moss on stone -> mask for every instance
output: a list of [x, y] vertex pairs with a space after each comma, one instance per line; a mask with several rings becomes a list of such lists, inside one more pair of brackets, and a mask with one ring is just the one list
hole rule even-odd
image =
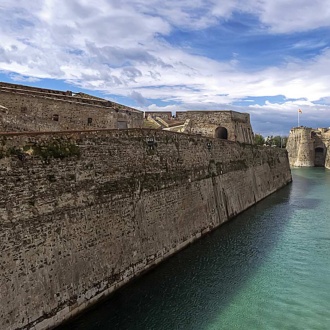
[[0, 150], [0, 159], [7, 157], [13, 156], [17, 156], [23, 153], [22, 152], [19, 148], [13, 147], [11, 147], [7, 149], [4, 148]]
[[19, 148], [15, 147], [11, 147], [7, 149], [7, 156], [13, 156], [21, 154], [22, 152]]
[[41, 157], [44, 160], [50, 160], [51, 158], [55, 158], [63, 159], [67, 157], [80, 157], [80, 148], [75, 144], [65, 141], [58, 140], [48, 143], [49, 144], [44, 144], [26, 145], [22, 147], [18, 147], [14, 146], [7, 148], [3, 147], [0, 151], [0, 159], [7, 157], [13, 156], [24, 157], [24, 159], [26, 155], [32, 155]]
[[63, 159], [69, 157], [79, 157], [80, 155], [80, 147], [75, 144], [65, 141], [58, 140], [44, 145], [34, 145], [33, 148], [33, 154], [39, 156], [45, 160], [48, 160], [52, 158], [57, 159]]

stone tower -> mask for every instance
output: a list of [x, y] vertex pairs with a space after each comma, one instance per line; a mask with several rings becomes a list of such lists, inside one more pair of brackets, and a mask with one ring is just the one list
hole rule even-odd
[[291, 129], [287, 144], [287, 149], [289, 157], [290, 166], [305, 167], [325, 167], [330, 168], [330, 156], [327, 152], [328, 148], [330, 144], [330, 129], [322, 128], [314, 129], [306, 127], [297, 127], [292, 129]]

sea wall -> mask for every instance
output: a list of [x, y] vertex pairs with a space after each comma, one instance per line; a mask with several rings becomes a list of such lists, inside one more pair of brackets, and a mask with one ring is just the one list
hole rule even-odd
[[1, 292], [0, 329], [46, 329], [51, 328], [92, 304], [133, 278], [291, 181], [291, 175], [286, 150], [262, 147], [163, 131], [133, 129], [129, 130], [74, 132], [0, 134], [0, 246], [1, 252], [0, 284]]

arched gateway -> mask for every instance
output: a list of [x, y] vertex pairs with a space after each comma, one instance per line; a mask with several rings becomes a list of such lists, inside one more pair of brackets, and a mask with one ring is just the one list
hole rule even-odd
[[215, 131], [215, 138], [224, 139], [228, 139], [228, 132], [226, 128], [224, 127], [218, 127]]
[[315, 149], [315, 158], [314, 165], [317, 167], [324, 167], [325, 165], [325, 151], [323, 147], [318, 147], [316, 148]]

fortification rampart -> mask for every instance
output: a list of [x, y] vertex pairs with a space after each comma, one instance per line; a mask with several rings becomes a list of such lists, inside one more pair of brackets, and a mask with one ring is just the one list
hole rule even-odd
[[[170, 112], [153, 112], [149, 111], [145, 113], [147, 119], [148, 118], [155, 119], [160, 118], [167, 121], [167, 127], [172, 127], [171, 122], [176, 123], [181, 127], [180, 131], [185, 133], [192, 134], [201, 135], [214, 138], [214, 137], [250, 144], [254, 144], [254, 136], [250, 122], [250, 118], [249, 114], [232, 111], [180, 111], [176, 112], [176, 116], [172, 117]], [[176, 127], [168, 129], [176, 132]]]
[[130, 107], [124, 106], [120, 104], [114, 102], [99, 98], [95, 97], [82, 93], [73, 93], [70, 91], [65, 92], [61, 91], [50, 90], [37, 88], [30, 89], [26, 89], [28, 86], [20, 86], [21, 88], [2, 87], [0, 84], [0, 90], [4, 92], [11, 93], [17, 95], [16, 98], [23, 94], [28, 95], [39, 97], [42, 97], [67, 101], [71, 103], [79, 103], [99, 106], [108, 108], [111, 110], [121, 110], [140, 113], [140, 111]]
[[27, 91], [2, 89], [0, 87], [0, 104], [8, 109], [0, 111], [0, 131], [37, 131], [85, 129], [106, 128], [129, 128], [142, 127], [143, 119], [143, 113], [134, 109], [111, 102], [86, 99], [69, 96], [44, 93], [37, 91], [25, 92]]
[[177, 112], [175, 117], [179, 120], [183, 120], [190, 119], [190, 124], [187, 131], [192, 134], [201, 134], [213, 137], [217, 137], [240, 142], [251, 144], [253, 143], [253, 132], [251, 127], [249, 114], [235, 112], [233, 111], [188, 111], [184, 112]]
[[72, 97], [72, 92], [70, 91], [61, 91], [57, 90], [49, 89], [42, 88], [29, 86], [17, 84], [8, 83], [4, 82], [0, 82], [0, 89], [8, 89], [20, 91], [40, 92], [44, 93], [62, 95], [71, 95]]
[[291, 129], [289, 137], [287, 143], [287, 148], [289, 157], [289, 161], [291, 166], [303, 167], [314, 167], [314, 166], [330, 168], [330, 165], [328, 149], [330, 145], [330, 130], [325, 128], [314, 129], [306, 127], [297, 127], [292, 129]]
[[4, 134], [0, 135], [0, 243], [1, 255], [0, 281], [1, 293], [0, 328], [4, 330], [21, 328], [48, 329], [80, 311], [170, 255], [291, 181], [291, 177], [286, 150], [274, 148], [263, 148], [231, 142], [163, 131], [134, 129], [132, 130]]
[[173, 119], [170, 112], [154, 112], [150, 111], [145, 113], [147, 119], [145, 123], [141, 111], [109, 101], [82, 93], [77, 93], [52, 90], [0, 82], [0, 131], [50, 131], [98, 129], [114, 129], [141, 128], [141, 127], [165, 129], [192, 134], [214, 137], [251, 144], [253, 143], [253, 134], [249, 114], [230, 111], [191, 111], [177, 112]]

